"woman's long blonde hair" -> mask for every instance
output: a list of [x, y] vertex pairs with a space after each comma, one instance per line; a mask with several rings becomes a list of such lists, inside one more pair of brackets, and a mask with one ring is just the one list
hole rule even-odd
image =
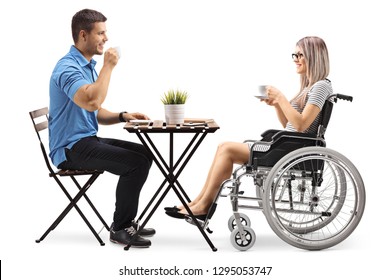
[[314, 84], [319, 81], [327, 78], [329, 74], [329, 68], [330, 68], [328, 51], [325, 42], [321, 38], [313, 36], [309, 36], [303, 38], [298, 41], [296, 45], [300, 48], [306, 63], [306, 73], [301, 74], [300, 81], [300, 90], [298, 94], [293, 98], [299, 105], [302, 108], [305, 102], [308, 90], [306, 90], [304, 94], [300, 95], [302, 91], [306, 88], [310, 88]]

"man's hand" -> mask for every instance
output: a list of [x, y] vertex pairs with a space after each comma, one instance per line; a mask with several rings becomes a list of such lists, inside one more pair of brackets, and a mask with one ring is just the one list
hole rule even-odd
[[137, 113], [125, 113], [124, 112], [123, 117], [126, 121], [135, 120], [150, 120], [150, 118], [146, 115], [141, 113], [135, 112]]
[[119, 54], [115, 48], [109, 48], [104, 54], [104, 65], [110, 66], [113, 67], [118, 63], [119, 58]]

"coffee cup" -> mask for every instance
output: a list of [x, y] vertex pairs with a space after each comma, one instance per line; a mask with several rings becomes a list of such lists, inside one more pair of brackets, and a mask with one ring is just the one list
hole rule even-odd
[[258, 87], [259, 93], [260, 94], [254, 96], [257, 98], [262, 99], [268, 99], [267, 89], [267, 85], [261, 85]]
[[114, 47], [114, 48], [116, 51], [118, 55], [118, 58], [121, 58], [121, 48], [118, 46]]

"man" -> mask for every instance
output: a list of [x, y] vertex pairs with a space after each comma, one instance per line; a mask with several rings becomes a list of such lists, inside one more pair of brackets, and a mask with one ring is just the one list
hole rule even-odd
[[[137, 211], [140, 192], [147, 178], [152, 162], [152, 157], [142, 145], [115, 139], [110, 139], [97, 137], [98, 124], [110, 125], [135, 119], [149, 119], [146, 115], [139, 113], [112, 113], [101, 106], [106, 98], [112, 72], [118, 61], [118, 52], [113, 48], [109, 48], [104, 54], [104, 63], [98, 76], [94, 68], [96, 62], [93, 58], [94, 55], [102, 55], [104, 46], [108, 39], [106, 32], [106, 17], [99, 12], [85, 8], [74, 15], [72, 21], [72, 33], [74, 44], [70, 49], [69, 53], [59, 60], [53, 71], [50, 81], [50, 100], [49, 123], [50, 155], [53, 164], [62, 169], [75, 169], [104, 170], [119, 176], [116, 191], [116, 202], [110, 234], [110, 240], [115, 243], [127, 244], [136, 231], [138, 226], [134, 221]], [[151, 241], [142, 237], [155, 234], [155, 230], [144, 228], [132, 242], [132, 247], [150, 247]]]

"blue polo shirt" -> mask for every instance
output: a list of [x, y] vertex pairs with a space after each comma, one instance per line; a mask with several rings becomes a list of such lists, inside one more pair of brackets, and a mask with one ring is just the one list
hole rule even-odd
[[96, 135], [98, 130], [97, 111], [89, 112], [74, 103], [74, 95], [81, 86], [93, 83], [97, 77], [95, 69], [96, 61], [92, 59], [89, 63], [76, 47], [71, 46], [69, 53], [59, 60], [52, 73], [50, 81], [50, 95], [49, 118], [49, 143], [50, 151], [49, 155], [54, 165], [58, 167], [59, 164], [66, 160], [65, 152], [65, 148], [70, 148], [78, 141], [83, 138]]

